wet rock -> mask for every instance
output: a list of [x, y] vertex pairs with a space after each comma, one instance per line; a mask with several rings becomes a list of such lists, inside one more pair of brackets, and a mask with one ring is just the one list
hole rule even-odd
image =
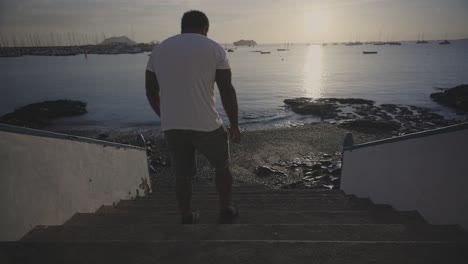
[[315, 164], [310, 168], [313, 170], [320, 170], [322, 167], [322, 165], [320, 164]]
[[320, 162], [322, 166], [328, 166], [332, 165], [332, 161], [330, 160], [321, 160]]
[[318, 116], [324, 119], [336, 118], [338, 116], [337, 113], [337, 108], [335, 105], [329, 104], [320, 103], [312, 102], [308, 102], [310, 103], [302, 104], [303, 105], [292, 106], [292, 109], [295, 113], [303, 115], [313, 115]]
[[394, 131], [400, 129], [401, 125], [397, 122], [393, 121], [375, 120], [362, 119], [360, 120], [354, 120], [344, 121], [339, 124], [339, 127], [356, 130], [358, 131], [362, 131], [366, 132], [370, 130], [392, 131]]
[[80, 101], [66, 100], [57, 100], [55, 101], [46, 101], [38, 103], [30, 104], [15, 110], [14, 112], [3, 115], [0, 119], [0, 123], [2, 123], [31, 128], [42, 128], [49, 125], [50, 121], [57, 118], [65, 117], [82, 115], [87, 113], [86, 103]]
[[356, 104], [373, 105], [375, 102], [371, 100], [362, 99], [358, 98], [322, 98], [317, 100], [317, 101], [322, 102], [330, 102], [344, 104], [348, 104], [352, 105]]
[[312, 101], [312, 99], [311, 98], [299, 97], [301, 98], [285, 99], [284, 102], [287, 105], [294, 106], [298, 106], [303, 105]]
[[393, 104], [383, 104], [379, 106], [381, 107], [381, 108], [388, 112], [392, 114], [396, 114], [397, 112], [397, 105]]
[[464, 84], [459, 86], [442, 91], [444, 92], [433, 93], [430, 97], [435, 101], [441, 104], [466, 112], [468, 112], [468, 84]]
[[267, 166], [257, 166], [255, 169], [255, 173], [259, 176], [265, 177], [275, 175], [282, 176], [286, 176], [286, 174], [280, 171], [274, 169]]

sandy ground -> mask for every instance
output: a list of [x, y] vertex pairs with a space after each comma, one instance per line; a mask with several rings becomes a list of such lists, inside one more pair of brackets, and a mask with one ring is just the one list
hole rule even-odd
[[[231, 166], [234, 177], [234, 185], [255, 184], [261, 184], [271, 187], [279, 187], [283, 185], [301, 180], [303, 176], [302, 169], [279, 165], [283, 162], [306, 161], [312, 164], [324, 159], [324, 155], [335, 163], [339, 163], [341, 159], [342, 142], [348, 130], [340, 128], [333, 124], [325, 123], [315, 123], [297, 127], [249, 131], [244, 131], [242, 135], [242, 143], [231, 145]], [[148, 155], [154, 169], [152, 176], [154, 188], [160, 185], [173, 184], [173, 178], [171, 174], [168, 155], [164, 140], [159, 130], [145, 131], [143, 134], [149, 145]], [[104, 133], [97, 131], [70, 131], [66, 133], [128, 144], [134, 144], [137, 132], [121, 132], [117, 131]], [[193, 181], [214, 184], [214, 173], [204, 156], [197, 155], [198, 172]], [[380, 132], [364, 133], [351, 130], [355, 144], [363, 143], [391, 137], [389, 132]], [[268, 166], [284, 173], [276, 175], [260, 176], [255, 173], [256, 166]]]

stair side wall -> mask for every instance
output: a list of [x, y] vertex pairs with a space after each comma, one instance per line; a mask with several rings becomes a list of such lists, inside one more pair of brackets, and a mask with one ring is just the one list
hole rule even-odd
[[435, 224], [458, 224], [468, 231], [468, 177], [468, 158], [466, 154], [468, 150], [468, 128], [463, 128], [446, 132], [417, 135], [412, 136], [404, 140], [393, 139], [386, 142], [379, 142], [353, 148], [349, 148], [344, 151], [341, 189], [347, 193], [364, 198], [370, 198], [374, 203], [391, 205], [398, 210], [417, 210], [429, 222]]
[[101, 205], [111, 205], [121, 199], [130, 199], [138, 194], [143, 196], [150, 185], [146, 153], [144, 149], [99, 144], [93, 143], [89, 140], [83, 142], [72, 140], [0, 131], [0, 208], [1, 212], [0, 223], [0, 240], [7, 241], [18, 240], [27, 232], [36, 225], [61, 225], [76, 212], [95, 212]]

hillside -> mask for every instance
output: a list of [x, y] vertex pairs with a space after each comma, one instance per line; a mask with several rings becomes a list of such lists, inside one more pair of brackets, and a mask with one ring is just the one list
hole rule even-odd
[[132, 45], [138, 44], [136, 42], [132, 40], [125, 36], [120, 36], [118, 37], [111, 37], [104, 40], [101, 44], [102, 45], [123, 44]]

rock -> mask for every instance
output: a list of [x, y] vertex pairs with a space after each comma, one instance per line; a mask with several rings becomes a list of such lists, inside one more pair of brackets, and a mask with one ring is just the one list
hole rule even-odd
[[324, 158], [328, 158], [326, 159], [331, 158], [331, 155], [327, 154], [323, 154], [322, 158], [323, 157]]
[[397, 122], [393, 121], [373, 120], [365, 119], [361, 119], [363, 120], [354, 120], [344, 121], [339, 124], [339, 127], [341, 127], [354, 130], [367, 132], [369, 130], [373, 130], [394, 131], [400, 129], [401, 125]]
[[375, 102], [371, 100], [362, 99], [356, 98], [322, 98], [317, 100], [317, 101], [324, 102], [336, 103], [345, 104], [350, 104], [352, 105], [356, 104], [373, 105]]
[[15, 110], [14, 112], [6, 114], [0, 118], [0, 123], [2, 123], [31, 128], [42, 128], [48, 125], [52, 119], [64, 117], [83, 115], [87, 113], [86, 107], [86, 103], [80, 101], [66, 100], [57, 100], [55, 101], [46, 101], [38, 103], [30, 104]]
[[312, 171], [308, 171], [303, 174], [306, 176], [310, 176], [314, 177], [318, 176], [322, 174], [322, 171], [320, 170], [316, 170]]
[[295, 113], [303, 115], [313, 115], [318, 116], [325, 119], [328, 119], [337, 117], [337, 107], [331, 104], [326, 104], [320, 103], [310, 102], [305, 104], [296, 106], [292, 106], [292, 109]]
[[442, 92], [433, 93], [430, 97], [435, 101], [441, 104], [463, 111], [468, 112], [468, 84], [464, 84], [459, 86], [445, 90]]
[[303, 105], [312, 101], [312, 99], [311, 98], [299, 97], [301, 98], [285, 99], [284, 102], [287, 105], [294, 106], [298, 106]]
[[282, 172], [271, 168], [267, 166], [257, 166], [255, 169], [255, 173], [259, 176], [265, 177], [275, 175], [282, 176], [286, 176], [286, 174]]
[[101, 133], [103, 134], [99, 134], [97, 138], [98, 139], [103, 140], [101, 139], [106, 139], [110, 136], [109, 135], [108, 133]]
[[319, 170], [323, 167], [322, 166], [321, 164], [313, 164], [315, 165], [311, 166], [311, 169], [314, 170]]
[[329, 166], [333, 164], [331, 160], [321, 160], [320, 162], [322, 166]]

